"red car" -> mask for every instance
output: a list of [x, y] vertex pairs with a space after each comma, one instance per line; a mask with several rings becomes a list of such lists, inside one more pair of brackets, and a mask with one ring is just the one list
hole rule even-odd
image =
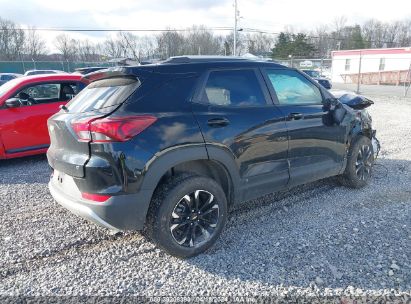
[[21, 77], [10, 81], [0, 87], [0, 159], [5, 159], [25, 156], [45, 153], [50, 143], [47, 125], [47, 119], [52, 115], [59, 111], [59, 106], [64, 105], [88, 84], [86, 79], [82, 79], [82, 75], [61, 74], [50, 74], [48, 75], [40, 75]]

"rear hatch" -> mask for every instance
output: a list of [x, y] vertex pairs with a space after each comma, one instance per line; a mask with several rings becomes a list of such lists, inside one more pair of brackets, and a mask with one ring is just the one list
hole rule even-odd
[[51, 144], [47, 154], [48, 160], [51, 167], [60, 172], [76, 177], [84, 177], [85, 173], [85, 166], [90, 157], [90, 138], [87, 137], [87, 130], [84, 126], [93, 121], [109, 115], [117, 109], [141, 84], [140, 80], [135, 76], [119, 76], [111, 78], [94, 81], [83, 90], [56, 114], [51, 117], [48, 121], [48, 127], [50, 136]]

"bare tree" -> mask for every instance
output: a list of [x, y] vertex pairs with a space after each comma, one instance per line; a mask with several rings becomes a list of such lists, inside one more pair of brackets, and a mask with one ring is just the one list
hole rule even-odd
[[102, 54], [109, 58], [118, 58], [122, 56], [122, 49], [118, 42], [114, 39], [110, 37], [111, 38], [106, 39], [103, 44], [102, 47]]
[[56, 47], [62, 55], [63, 59], [67, 61], [74, 60], [76, 59], [78, 50], [77, 47], [78, 42], [77, 41], [66, 34], [59, 34], [55, 39], [55, 45]]
[[248, 52], [254, 55], [268, 55], [271, 51], [274, 46], [275, 42], [273, 38], [268, 35], [267, 35], [260, 33], [255, 33], [251, 34], [247, 34], [245, 38], [246, 43]]
[[0, 18], [0, 58], [6, 60], [15, 60], [20, 59], [22, 55], [24, 50], [25, 34], [23, 30], [18, 28], [16, 24], [12, 21], [6, 20]]
[[151, 59], [156, 57], [157, 45], [155, 37], [151, 36], [142, 36], [144, 37], [140, 37], [139, 44], [140, 49], [142, 54], [143, 54], [143, 58], [141, 59]]
[[176, 31], [166, 31], [157, 36], [157, 40], [158, 50], [159, 56], [164, 59], [173, 56], [184, 55], [184, 47], [185, 39], [183, 35]]
[[336, 17], [333, 21], [333, 28], [336, 33], [339, 34], [346, 25], [347, 23], [347, 17], [345, 16], [339, 16], [341, 17]]
[[[234, 35], [232, 31], [231, 33], [224, 37], [224, 54], [227, 55], [232, 55], [233, 53], [234, 39]], [[237, 41], [236, 43], [237, 55], [240, 55], [244, 53], [246, 48], [245, 47], [244, 39], [243, 35], [237, 34]]]
[[138, 45], [138, 37], [135, 35], [129, 32], [119, 32], [117, 36], [117, 42], [120, 46], [122, 51], [122, 56], [140, 60], [140, 57]]
[[97, 46], [89, 40], [85, 39], [86, 40], [82, 40], [78, 41], [77, 51], [79, 60], [82, 61], [88, 62], [99, 61], [100, 57], [99, 53], [97, 50]]
[[[144, 60], [154, 58], [167, 58], [171, 56], [190, 54], [217, 55], [231, 55], [234, 41], [232, 32], [224, 36], [217, 35], [203, 26], [193, 26], [185, 31], [168, 30], [157, 35], [141, 36], [128, 32], [119, 32], [114, 36], [108, 37], [102, 44], [95, 44], [92, 39], [77, 40], [66, 34], [62, 34], [56, 37], [54, 43], [61, 55], [52, 54], [48, 55], [46, 42], [34, 27], [29, 27], [26, 31], [14, 22], [0, 18], [0, 60], [16, 60], [48, 58], [50, 60], [73, 60], [78, 59], [88, 62], [112, 58], [127, 57], [139, 60]], [[379, 20], [371, 19], [359, 25], [347, 25], [347, 18], [343, 16], [337, 18], [329, 25], [321, 25], [309, 32], [302, 32], [308, 43], [314, 46], [313, 57], [324, 58], [330, 56], [331, 50], [339, 49], [360, 48], [407, 47], [411, 46], [411, 19], [383, 23]], [[259, 33], [247, 33], [242, 32], [238, 34], [237, 49], [240, 55], [248, 52], [258, 55], [267, 55], [274, 47], [275, 39], [271, 36]], [[287, 26], [284, 32], [292, 35], [296, 33], [292, 26]]]
[[185, 34], [184, 53], [188, 55], [214, 55], [222, 53], [222, 41], [219, 37], [215, 36], [212, 32], [206, 29], [206, 27], [201, 25], [202, 26], [194, 26], [189, 29]]
[[27, 31], [27, 36], [25, 40], [25, 50], [27, 55], [32, 59], [37, 60], [41, 57], [47, 54], [48, 50], [47, 51], [46, 43], [38, 33], [35, 27], [29, 27]]
[[391, 43], [386, 44], [389, 39], [388, 34], [387, 24], [381, 22], [381, 21], [374, 19], [370, 19], [363, 24], [361, 28], [364, 39], [367, 47], [375, 48], [379, 48], [386, 47]]
[[315, 30], [310, 33], [311, 38], [310, 41], [315, 47], [316, 51], [316, 56], [320, 58], [324, 58], [329, 57], [331, 52], [335, 47], [335, 40], [332, 40], [329, 26], [325, 25], [319, 25]]
[[333, 20], [333, 28], [334, 30], [332, 34], [333, 38], [335, 42], [335, 48], [339, 48], [338, 49], [341, 47], [342, 37], [342, 32], [347, 23], [347, 19], [345, 16], [341, 16], [336, 18]]
[[387, 47], [394, 47], [399, 46], [397, 42], [398, 42], [398, 38], [400, 34], [401, 27], [401, 23], [400, 21], [396, 21], [394, 22], [386, 25], [386, 28], [384, 40]]
[[409, 20], [404, 20], [401, 22], [399, 32], [397, 37], [398, 41], [397, 43], [399, 47], [411, 46], [411, 19]]
[[367, 21], [362, 25], [362, 35], [364, 39], [365, 43], [368, 48], [374, 47], [373, 38], [374, 40], [374, 33], [377, 21], [373, 19], [371, 19]]

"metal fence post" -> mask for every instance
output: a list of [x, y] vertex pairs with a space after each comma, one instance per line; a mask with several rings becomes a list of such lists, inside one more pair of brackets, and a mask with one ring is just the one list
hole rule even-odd
[[320, 68], [321, 76], [323, 73], [323, 68], [324, 60], [325, 59], [321, 58]]
[[22, 65], [23, 69], [23, 73], [22, 74], [26, 73], [25, 72], [25, 65], [22, 57], [20, 53], [20, 58]]
[[360, 49], [359, 54], [359, 65], [357, 81], [357, 88], [356, 93], [358, 94], [360, 93], [360, 89], [361, 75], [361, 70], [362, 58], [362, 54]]
[[[411, 85], [411, 61], [410, 64], [409, 69], [406, 75], [406, 77], [404, 81], [404, 97], [407, 97], [408, 91]], [[408, 81], [408, 85], [407, 83]]]

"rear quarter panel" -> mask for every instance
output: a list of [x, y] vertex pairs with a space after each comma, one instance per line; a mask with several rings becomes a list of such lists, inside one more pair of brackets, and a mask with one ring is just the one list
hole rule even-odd
[[[94, 178], [78, 179], [76, 182], [80, 189], [89, 190], [93, 192], [99, 192], [108, 191], [112, 193], [118, 193], [122, 192], [135, 193], [140, 189], [142, 180], [149, 166], [168, 152], [195, 145], [203, 150], [202, 157], [207, 159], [207, 154], [203, 138], [198, 125], [191, 110], [190, 98], [192, 90], [197, 81], [196, 77], [180, 77], [181, 78], [164, 79], [156, 76], [153, 82], [147, 81], [136, 91], [132, 94], [128, 100], [112, 113], [110, 117], [121, 116], [144, 115], [156, 116], [157, 121], [132, 139], [126, 142], [102, 143], [90, 143], [90, 158], [85, 167], [85, 175]], [[170, 168], [162, 168], [166, 170]], [[160, 175], [166, 172], [161, 172]]]

